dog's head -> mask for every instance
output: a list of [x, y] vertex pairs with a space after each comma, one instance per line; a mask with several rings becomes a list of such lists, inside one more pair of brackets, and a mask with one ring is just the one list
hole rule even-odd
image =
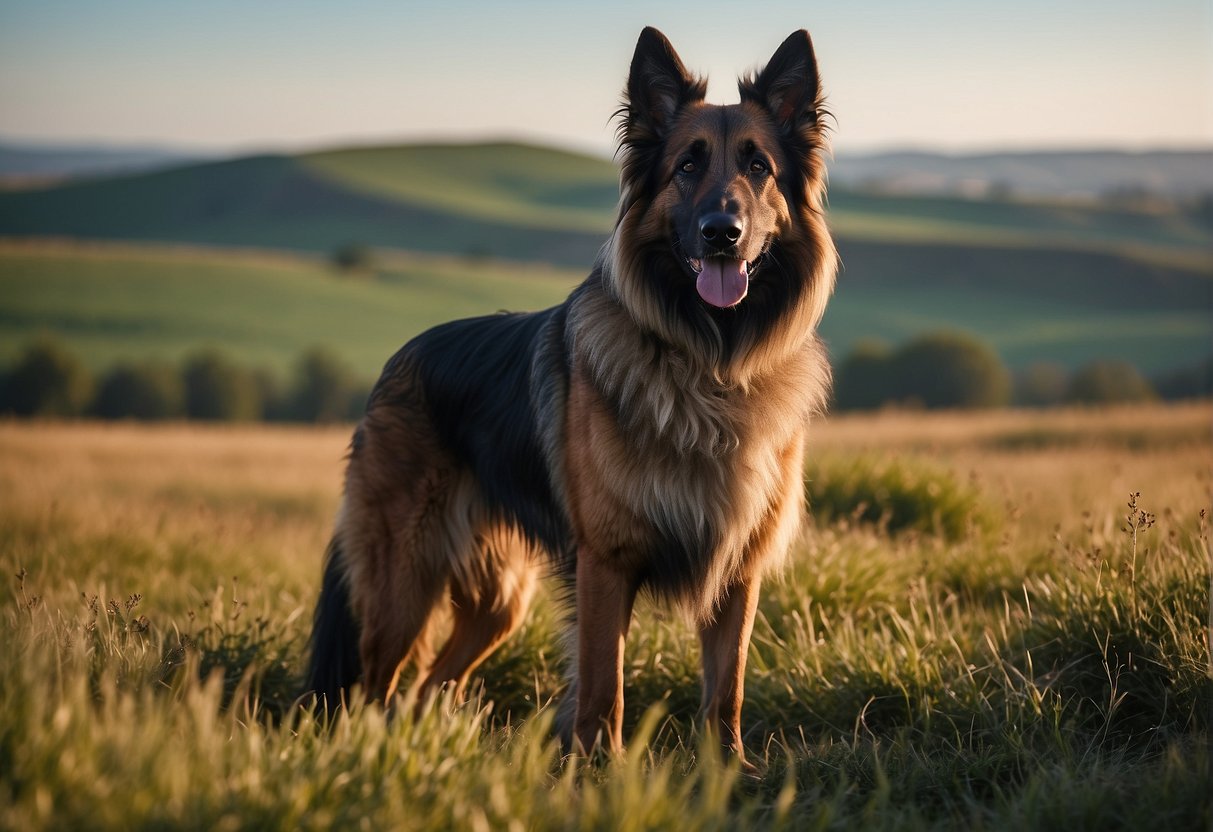
[[[639, 319], [667, 338], [677, 330], [700, 341], [716, 342], [718, 358], [727, 360], [737, 350], [768, 336], [771, 327], [780, 322], [812, 329], [833, 283], [834, 254], [821, 215], [824, 170], [821, 154], [825, 147], [823, 100], [812, 43], [807, 32], [800, 30], [786, 39], [763, 69], [739, 82], [740, 104], [719, 106], [704, 103], [706, 82], [689, 74], [668, 40], [656, 29], [646, 28], [641, 34], [631, 66], [619, 128], [622, 169], [622, 196], [614, 244], [613, 281], [621, 299]], [[812, 307], [793, 321], [782, 320], [807, 306]]]

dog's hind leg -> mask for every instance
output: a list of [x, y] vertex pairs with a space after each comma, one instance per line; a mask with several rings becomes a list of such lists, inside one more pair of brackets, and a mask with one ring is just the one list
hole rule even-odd
[[358, 599], [360, 615], [363, 625], [359, 648], [364, 675], [363, 682], [367, 699], [386, 703], [395, 693], [404, 664], [411, 658], [425, 664], [430, 653], [428, 634], [431, 619], [440, 601], [449, 577], [449, 561], [439, 536], [428, 534], [423, 523], [409, 517], [410, 521], [394, 529], [382, 524], [373, 534], [374, 542], [366, 550], [377, 567], [374, 575], [364, 577], [362, 591]]
[[396, 691], [402, 667], [409, 658], [428, 665], [430, 620], [444, 594], [456, 553], [472, 544], [469, 524], [450, 524], [450, 507], [455, 500], [459, 475], [455, 467], [436, 446], [423, 421], [385, 418], [374, 412], [370, 413], [353, 451], [347, 476], [345, 508], [341, 520], [341, 539], [346, 553], [351, 605], [361, 626], [359, 648], [366, 699], [386, 703]]
[[463, 695], [470, 674], [523, 622], [536, 585], [539, 567], [529, 547], [510, 529], [498, 528], [477, 539], [476, 561], [452, 574], [450, 589], [453, 624], [452, 633], [435, 661], [425, 674], [418, 691], [418, 706], [440, 689], [452, 689], [457, 697]]

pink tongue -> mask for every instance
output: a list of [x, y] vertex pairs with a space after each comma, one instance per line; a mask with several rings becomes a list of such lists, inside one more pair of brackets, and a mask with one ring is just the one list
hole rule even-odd
[[717, 307], [724, 308], [734, 306], [744, 298], [748, 289], [748, 273], [745, 261], [716, 258], [709, 258], [702, 261], [703, 267], [697, 278], [696, 285], [699, 294], [703, 300]]

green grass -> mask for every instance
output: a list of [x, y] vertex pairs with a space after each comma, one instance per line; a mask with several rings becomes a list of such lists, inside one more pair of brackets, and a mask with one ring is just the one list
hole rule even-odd
[[1162, 258], [1187, 256], [1188, 262], [1210, 268], [1210, 229], [1180, 210], [1162, 211], [1131, 210], [1086, 203], [960, 199], [952, 197], [882, 196], [839, 190], [830, 194], [831, 225], [845, 237], [891, 241], [961, 242], [1084, 250], [1119, 250], [1154, 254]]
[[[295, 255], [151, 246], [0, 243], [0, 362], [11, 362], [30, 339], [45, 331], [58, 336], [96, 371], [120, 360], [177, 359], [192, 349], [219, 345], [240, 361], [285, 372], [306, 348], [326, 345], [369, 380], [404, 341], [431, 325], [457, 317], [507, 310], [534, 310], [560, 302], [583, 277], [582, 271], [467, 259], [383, 254], [371, 274], [343, 275], [319, 258]], [[843, 250], [845, 267], [821, 328], [836, 358], [845, 356], [858, 339], [874, 336], [896, 344], [930, 329], [963, 328], [988, 341], [1012, 367], [1046, 359], [1073, 366], [1098, 358], [1124, 358], [1147, 372], [1173, 369], [1208, 351], [1213, 284], [1203, 274], [1104, 255], [1054, 253], [1050, 258], [1024, 250], [1003, 250], [983, 263], [930, 246], [871, 244]], [[921, 284], [896, 271], [915, 259], [933, 275]], [[1051, 271], [1039, 271], [1044, 257]]]
[[948, 470], [920, 462], [874, 455], [851, 455], [841, 458], [824, 455], [812, 457], [806, 479], [806, 497], [815, 517], [824, 522], [871, 524], [886, 532], [895, 533], [911, 530], [940, 536], [951, 541], [964, 539], [979, 531], [990, 532], [997, 526], [999, 518], [995, 508], [986, 504], [974, 484], [961, 482]]
[[[535, 308], [555, 302], [587, 272], [611, 226], [617, 191], [615, 166], [606, 160], [526, 145], [501, 143], [357, 148], [301, 155], [251, 157], [132, 176], [69, 183], [43, 190], [0, 193], [0, 236], [55, 237], [285, 249], [325, 256], [348, 243], [459, 256], [466, 262], [397, 261], [383, 270], [383, 280], [362, 287], [325, 280], [319, 265], [274, 266], [232, 255], [208, 254], [205, 267], [155, 250], [126, 257], [131, 261], [159, 260], [160, 281], [142, 278], [150, 268], [109, 254], [106, 266], [91, 252], [42, 253], [42, 263], [0, 246], [0, 356], [11, 356], [35, 330], [49, 329], [85, 351], [93, 364], [165, 350], [171, 356], [200, 342], [229, 342], [240, 357], [281, 367], [305, 345], [327, 343], [370, 376], [399, 343], [428, 324], [477, 311]], [[878, 196], [833, 191], [829, 215], [843, 261], [837, 295], [821, 327], [837, 357], [845, 356], [858, 339], [874, 337], [897, 343], [932, 329], [965, 329], [986, 338], [1015, 367], [1046, 360], [1073, 367], [1095, 359], [1125, 359], [1147, 372], [1173, 370], [1207, 354], [1213, 331], [1213, 231], [1182, 211], [1136, 211], [1078, 204]], [[489, 265], [495, 259], [556, 264], [569, 272], [531, 282], [534, 267]]]
[[[835, 522], [824, 514], [786, 577], [765, 586], [747, 678], [746, 742], [763, 773], [748, 779], [699, 746], [692, 718], [698, 703], [696, 640], [682, 620], [642, 603], [626, 654], [628, 756], [607, 764], [562, 759], [550, 733], [553, 698], [560, 697], [560, 611], [544, 598], [524, 627], [483, 669], [484, 699], [431, 709], [419, 720], [386, 720], [378, 709], [359, 707], [326, 730], [293, 706], [323, 542], [335, 503], [342, 431], [159, 429], [8, 425], [0, 429], [0, 566], [10, 585], [0, 604], [0, 828], [396, 829], [938, 829], [1199, 829], [1209, 825], [1209, 735], [1213, 690], [1206, 637], [1210, 574], [1208, 524], [1195, 516], [1208, 497], [1192, 457], [1210, 454], [1208, 436], [1184, 452], [1123, 446], [1090, 415], [1082, 428], [1105, 444], [1087, 460], [1098, 471], [1181, 487], [1176, 506], [1157, 506], [1156, 524], [1127, 534], [1123, 499], [1107, 505], [1093, 489], [1075, 498], [1093, 509], [1052, 527], [1048, 510], [1006, 516], [1002, 529], [974, 527], [951, 538], [927, 527], [893, 533], [885, 526]], [[919, 516], [945, 516], [958, 493], [986, 505], [1000, 498], [989, 486], [955, 484], [950, 455], [889, 440], [927, 487], [917, 495]], [[981, 451], [982, 479], [1028, 464], [1054, 464], [1057, 478], [1068, 473], [1054, 450]], [[832, 475], [845, 479], [847, 447], [833, 448]]]
[[844, 239], [838, 243], [842, 261], [836, 292], [821, 326], [835, 356], [845, 356], [856, 340], [868, 335], [896, 345], [926, 331], [951, 328], [970, 332], [994, 346], [1007, 364], [1017, 368], [1040, 360], [1072, 366], [1114, 355], [1150, 373], [1178, 366], [1208, 352], [1213, 332], [1213, 267], [1160, 263], [1143, 254], [1007, 245], [965, 248], [924, 243], [856, 242]]
[[[510, 217], [505, 209], [479, 216], [474, 183], [454, 177], [450, 198], [405, 199], [400, 193], [369, 189], [365, 181], [375, 179], [357, 160], [338, 154], [311, 163], [304, 157], [263, 156], [189, 166], [149, 174], [75, 182], [39, 191], [0, 192], [0, 236], [50, 236], [139, 241], [163, 241], [283, 249], [328, 253], [349, 242], [438, 253], [492, 255], [516, 260], [588, 265], [603, 240], [613, 198], [603, 207], [604, 231], [565, 226], [536, 226], [536, 218], [575, 217], [580, 209], [559, 204], [558, 184], [540, 176], [534, 184], [538, 199], [557, 197], [556, 205], [537, 204], [535, 217]], [[493, 204], [493, 184], [485, 181], [486, 199]]]
[[[190, 166], [153, 173], [60, 185], [37, 191], [0, 192], [0, 234], [194, 242], [327, 251], [347, 242], [460, 254], [473, 252], [587, 267], [612, 224], [619, 182], [613, 161], [515, 142], [484, 144], [426, 144], [341, 149], [295, 156], [259, 156]], [[831, 194], [831, 221], [842, 238], [855, 244], [905, 242], [964, 248], [1010, 247], [1109, 252], [1213, 273], [1210, 229], [1185, 212], [1116, 209], [1087, 204], [877, 196], [838, 189]]]
[[538, 309], [561, 301], [582, 276], [545, 267], [470, 263], [453, 259], [386, 257], [371, 275], [343, 275], [321, 260], [295, 256], [126, 247], [50, 249], [0, 246], [0, 359], [11, 361], [26, 341], [39, 331], [53, 332], [98, 371], [121, 359], [179, 359], [183, 354], [206, 345], [223, 348], [240, 361], [285, 372], [310, 345], [325, 345], [352, 364], [365, 379], [374, 379], [385, 361], [409, 338], [428, 327], [454, 317], [493, 313], [501, 309]]
[[455, 145], [447, 144], [339, 150], [306, 155], [301, 160], [307, 168], [358, 192], [424, 206], [433, 206], [479, 219], [547, 229], [589, 231], [605, 235], [611, 227], [619, 186], [617, 168], [611, 161], [549, 149], [517, 144]]

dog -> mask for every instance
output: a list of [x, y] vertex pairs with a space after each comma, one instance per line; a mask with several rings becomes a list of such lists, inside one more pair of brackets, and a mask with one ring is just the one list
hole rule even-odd
[[[809, 421], [824, 410], [830, 384], [828, 359], [815, 331], [834, 285], [837, 256], [824, 219], [826, 115], [811, 38], [802, 29], [786, 39], [763, 69], [739, 80], [740, 104], [705, 104], [706, 81], [689, 73], [664, 34], [646, 27], [638, 39], [618, 120], [621, 193], [615, 226], [587, 279], [559, 306], [535, 313], [494, 315], [443, 324], [411, 340], [387, 363], [352, 439], [343, 500], [324, 567], [307, 683], [322, 704], [337, 705], [356, 682], [370, 701], [389, 702], [408, 663], [416, 664], [418, 702], [443, 687], [462, 692], [471, 673], [522, 621], [542, 571], [555, 567], [572, 600], [570, 686], [558, 720], [568, 749], [621, 751], [623, 743], [623, 653], [634, 601], [641, 590], [684, 609], [698, 627], [703, 659], [702, 720], [725, 750], [744, 760], [741, 727], [744, 670], [763, 576], [780, 565], [798, 534], [804, 509], [803, 464]], [[449, 610], [451, 633], [441, 650], [434, 650], [434, 621]]]

